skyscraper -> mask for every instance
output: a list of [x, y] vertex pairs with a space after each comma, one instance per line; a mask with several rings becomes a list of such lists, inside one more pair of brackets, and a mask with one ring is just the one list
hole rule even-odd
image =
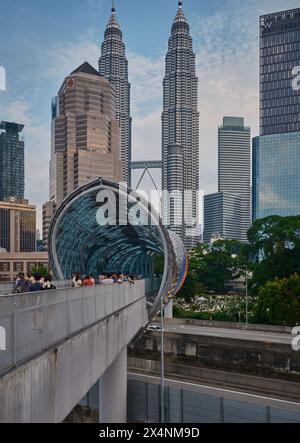
[[120, 129], [121, 134], [121, 155], [123, 175], [123, 180], [128, 183], [129, 188], [131, 185], [131, 173], [130, 166], [132, 155], [132, 120], [130, 114], [130, 91], [131, 87], [128, 80], [128, 62], [126, 58], [125, 46], [120, 26], [116, 18], [116, 11], [113, 2], [112, 13], [105, 31], [104, 41], [102, 42], [101, 56], [99, 60], [99, 72], [104, 77], [115, 87], [116, 97], [116, 114]]
[[22, 199], [24, 198], [24, 141], [20, 139], [20, 134], [25, 126], [23, 125], [15, 123], [2, 121], [0, 124], [0, 201], [12, 197]]
[[29, 205], [28, 201], [23, 199], [16, 199], [12, 197], [0, 202], [0, 247], [3, 251], [12, 253], [27, 252], [34, 252], [36, 249], [36, 207], [32, 205]]
[[218, 191], [237, 196], [241, 199], [241, 218], [240, 222], [241, 226], [240, 237], [240, 241], [247, 241], [247, 233], [251, 225], [251, 137], [250, 128], [244, 126], [244, 118], [236, 117], [224, 117], [223, 122], [223, 126], [219, 127], [218, 134]]
[[56, 209], [73, 190], [90, 182], [99, 177], [108, 178], [118, 182], [122, 180], [122, 173], [120, 153], [120, 131], [116, 116], [116, 95], [113, 86], [88, 63], [86, 62], [66, 77], [59, 91], [57, 102], [52, 102], [52, 149], [50, 165], [50, 201], [43, 206], [43, 229], [44, 245], [47, 246], [47, 237], [51, 220]]
[[280, 215], [284, 216], [300, 214], [300, 91], [294, 87], [294, 78], [300, 64], [300, 8], [265, 15], [260, 18], [260, 137], [256, 137], [253, 142], [253, 220], [272, 215]]
[[205, 196], [205, 205], [204, 216], [205, 220], [204, 233], [204, 240], [209, 241], [214, 234], [219, 234], [225, 238], [243, 241], [247, 241], [247, 233], [251, 225], [251, 141], [250, 128], [244, 126], [244, 118], [236, 117], [224, 117], [223, 124], [218, 130], [218, 193]]
[[65, 79], [58, 95], [59, 105], [58, 115], [53, 119], [53, 132], [52, 155], [50, 166], [50, 201], [55, 201], [58, 206], [75, 189], [87, 183], [100, 176], [112, 179], [117, 181], [121, 180], [120, 141], [120, 131], [115, 116], [115, 91], [109, 82], [105, 79], [88, 63], [84, 63]]
[[300, 96], [298, 91], [293, 91], [292, 85], [294, 76], [292, 71], [295, 67], [300, 66], [300, 8], [265, 15], [260, 17], [260, 135], [270, 135], [300, 131]]
[[[183, 189], [185, 194], [183, 198], [183, 219], [181, 224], [183, 228], [181, 236], [187, 248], [190, 249], [197, 245], [200, 238], [199, 225], [199, 125], [198, 98], [198, 79], [196, 75], [196, 65], [189, 25], [182, 8], [182, 1], [179, 1], [179, 8], [173, 24], [166, 57], [166, 68], [163, 86], [162, 142], [162, 187], [163, 191], [171, 191], [173, 187], [170, 182], [170, 169], [168, 169], [170, 146], [179, 146], [182, 150]], [[177, 214], [172, 215], [169, 204], [163, 201], [163, 220], [172, 230], [174, 225], [178, 223], [178, 218]], [[173, 179], [176, 174], [174, 170]]]
[[207, 195], [204, 196], [204, 231], [203, 238], [204, 242], [209, 243], [215, 238], [233, 240], [233, 239], [241, 241], [241, 222], [242, 218], [241, 207], [241, 198], [237, 195], [221, 192]]

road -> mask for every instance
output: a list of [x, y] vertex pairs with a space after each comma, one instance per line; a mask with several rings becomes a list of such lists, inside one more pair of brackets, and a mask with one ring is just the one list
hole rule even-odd
[[[300, 413], [300, 403], [264, 396], [242, 392], [237, 390], [226, 389], [179, 380], [165, 378], [165, 386], [177, 389], [187, 390], [208, 395], [217, 396], [232, 400], [242, 401], [248, 403], [259, 405], [268, 406], [279, 409], [291, 411]], [[152, 384], [160, 384], [160, 377], [145, 375], [129, 372], [128, 374], [128, 378], [133, 380], [140, 381]]]
[[197, 326], [187, 325], [179, 325], [174, 324], [170, 325], [165, 325], [164, 329], [166, 333], [172, 333], [205, 336], [223, 338], [239, 340], [256, 341], [267, 343], [273, 343], [291, 345], [292, 344], [293, 336], [288, 334], [280, 333], [274, 333], [255, 331], [245, 330], [231, 329], [208, 327]]

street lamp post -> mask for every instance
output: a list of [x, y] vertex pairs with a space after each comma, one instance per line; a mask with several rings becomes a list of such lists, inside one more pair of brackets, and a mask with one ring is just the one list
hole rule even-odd
[[161, 423], [165, 423], [165, 403], [164, 399], [165, 395], [165, 385], [164, 374], [165, 370], [164, 365], [164, 299], [162, 295], [161, 298], [161, 348]]
[[[246, 265], [244, 266], [245, 270], [245, 277], [246, 295], [246, 325], [248, 325], [248, 266]], [[238, 255], [232, 253], [231, 258], [234, 259], [234, 260], [238, 258]]]
[[246, 291], [246, 325], [248, 325], [248, 269], [246, 264], [245, 267], [245, 275]]

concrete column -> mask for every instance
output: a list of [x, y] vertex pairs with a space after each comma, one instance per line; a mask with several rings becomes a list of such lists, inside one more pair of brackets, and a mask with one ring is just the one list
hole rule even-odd
[[173, 301], [171, 300], [165, 308], [164, 310], [165, 318], [168, 319], [173, 319]]
[[99, 397], [100, 395], [99, 405], [100, 423], [107, 423], [111, 424], [116, 423], [127, 423], [127, 348], [124, 348], [116, 359], [103, 375], [100, 380], [100, 386]]

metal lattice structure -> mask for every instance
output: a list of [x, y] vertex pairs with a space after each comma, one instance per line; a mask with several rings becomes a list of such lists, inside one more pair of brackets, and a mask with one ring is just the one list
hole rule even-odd
[[[57, 279], [70, 279], [75, 272], [97, 276], [103, 273], [120, 273], [137, 275], [143, 279], [152, 279], [156, 282], [152, 290], [147, 290], [147, 295], [150, 317], [156, 315], [160, 308], [161, 296], [167, 304], [169, 299], [175, 296], [185, 280], [187, 268], [187, 258], [183, 243], [174, 233], [170, 233], [163, 225], [159, 216], [147, 201], [142, 199], [138, 194], [111, 181], [101, 178], [75, 191], [68, 197], [57, 211], [51, 226], [49, 240], [49, 252], [52, 269]], [[116, 207], [116, 216], [112, 214], [108, 205], [106, 224], [99, 223], [99, 211], [106, 200], [106, 196]], [[156, 257], [164, 257], [164, 269], [158, 287], [154, 272], [154, 262]], [[136, 207], [138, 201], [139, 224], [132, 224], [127, 221]], [[125, 206], [125, 212], [119, 208], [122, 202]]]

